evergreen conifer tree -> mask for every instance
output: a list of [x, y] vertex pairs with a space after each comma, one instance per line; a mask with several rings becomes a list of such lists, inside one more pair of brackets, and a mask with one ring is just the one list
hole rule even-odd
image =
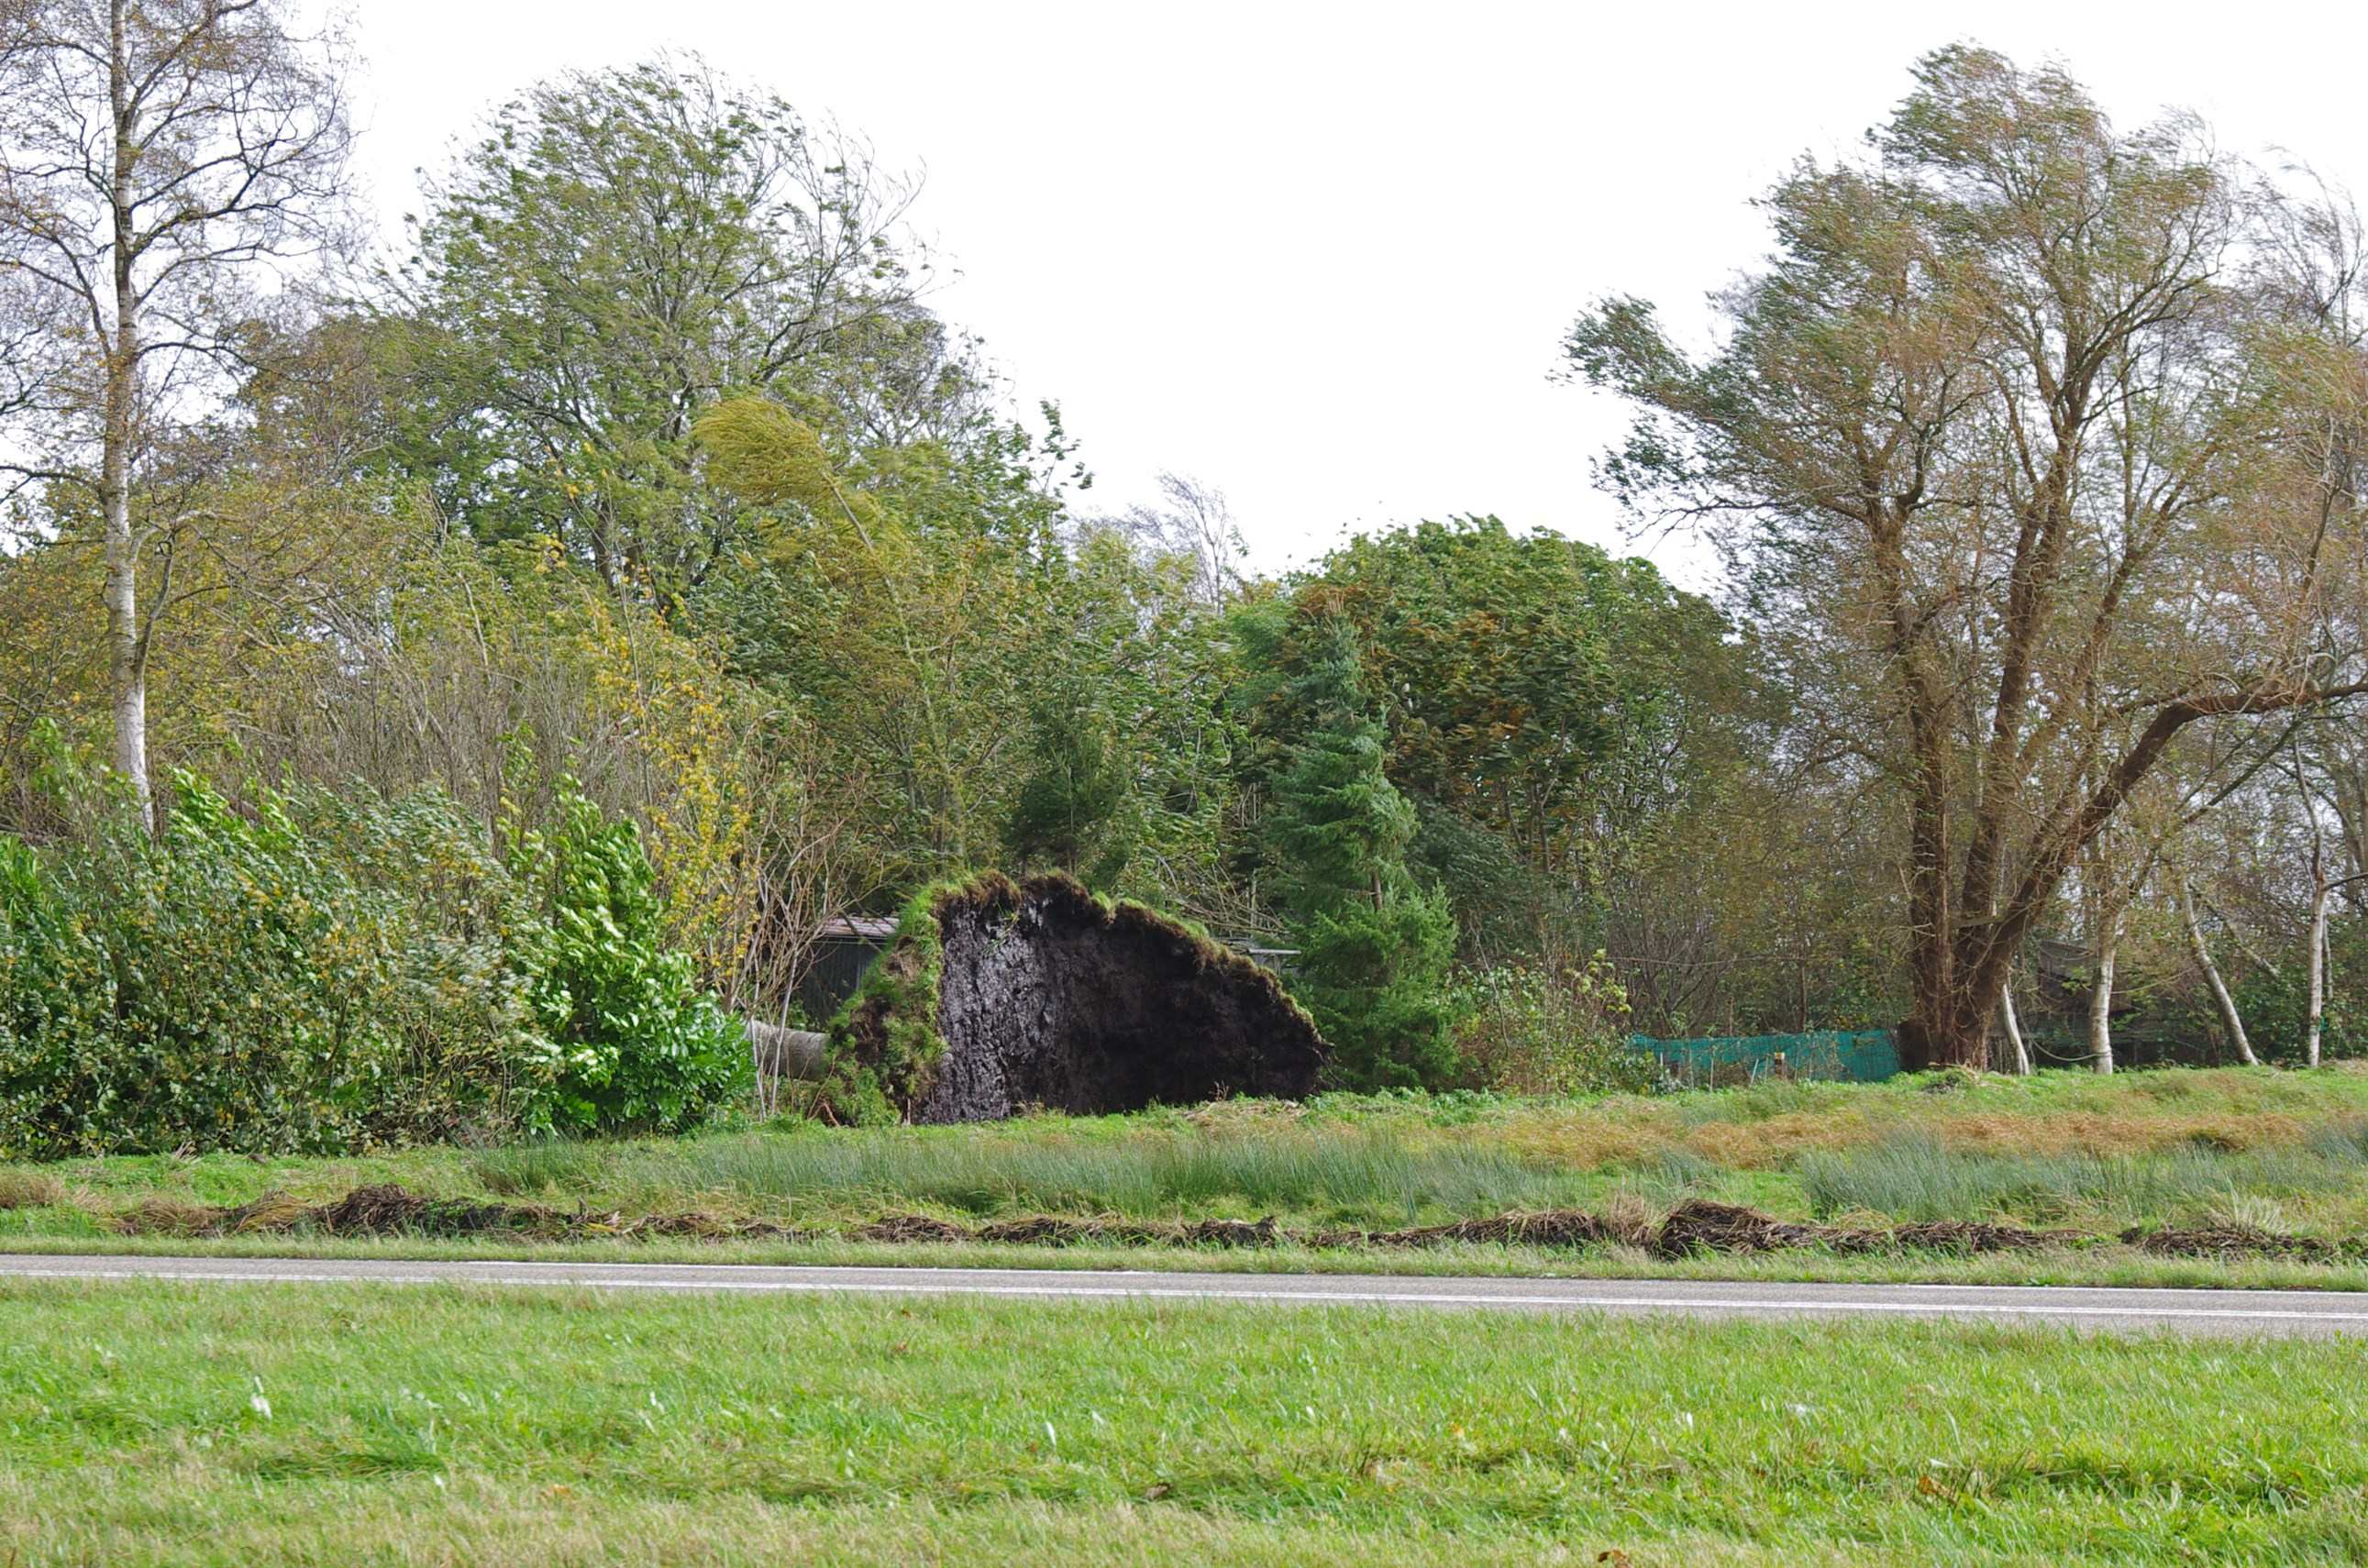
[[1075, 692], [1064, 691], [1034, 708], [1030, 742], [1030, 771], [1017, 794], [1006, 828], [1007, 848], [1021, 869], [1053, 867], [1074, 873], [1094, 888], [1109, 888], [1124, 872], [1130, 849], [1115, 821], [1125, 802], [1127, 780], [1104, 737], [1099, 719]]
[[1454, 943], [1454, 925], [1443, 893], [1420, 887], [1408, 870], [1405, 853], [1417, 824], [1413, 807], [1385, 777], [1383, 732], [1364, 678], [1354, 626], [1334, 608], [1310, 604], [1292, 612], [1290, 675], [1274, 694], [1272, 708], [1295, 722], [1270, 778], [1269, 855], [1281, 874], [1281, 899], [1300, 955], [1294, 990], [1336, 1051], [1330, 1076], [1340, 1087], [1369, 1088], [1436, 1083], [1454, 1065], [1445, 994]]

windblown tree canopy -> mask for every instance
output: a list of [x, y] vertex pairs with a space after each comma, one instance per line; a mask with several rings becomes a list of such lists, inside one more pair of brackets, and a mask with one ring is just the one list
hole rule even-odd
[[1475, 832], [1558, 889], [1575, 905], [1596, 896], [1621, 854], [1714, 771], [1726, 722], [1749, 703], [1747, 647], [1727, 642], [1731, 625], [1709, 602], [1670, 588], [1648, 561], [1617, 560], [1595, 547], [1543, 531], [1517, 537], [1496, 517], [1468, 517], [1357, 539], [1326, 559], [1322, 572], [1356, 627], [1369, 679], [1388, 697], [1390, 777], [1428, 808], [1417, 849], [1458, 892], [1448, 840], [1469, 846]]
[[[424, 195], [411, 262], [338, 301], [297, 275], [341, 225], [336, 45], [290, 32], [297, 0], [0, 0], [0, 459], [26, 479], [0, 506], [0, 1037], [40, 1038], [25, 1100], [115, 1143], [182, 1132], [115, 1121], [82, 1083], [152, 1084], [140, 1030], [193, 1051], [191, 1117], [259, 1126], [218, 1040], [288, 1035], [344, 1095], [314, 1045], [352, 1018], [390, 1130], [445, 1127], [438, 1043], [500, 1042], [465, 1098], [518, 1124], [555, 1104], [552, 1052], [595, 1012], [625, 1019], [566, 1094], [576, 1124], [620, 1125], [712, 1052], [622, 1004], [655, 976], [699, 1040], [720, 1041], [691, 992], [781, 1028], [825, 1024], [837, 992], [805, 983], [840, 924], [987, 874], [1078, 887], [1028, 972], [994, 976], [1018, 904], [945, 949], [996, 983], [940, 988], [1006, 1044], [1009, 1104], [1301, 1089], [1224, 1063], [1111, 1094], [1088, 1037], [1155, 1039], [1197, 979], [1101, 994], [1086, 981], [1132, 953], [1210, 971], [1202, 941], [1140, 943], [1085, 911], [1136, 903], [1228, 944], [1294, 950], [1279, 980], [1331, 1043], [1324, 1085], [1577, 1093], [1639, 1083], [1634, 1032], [1674, 1040], [1916, 1022], [1907, 1039], [1973, 1062], [2006, 975], [2036, 1064], [2157, 1061], [2360, 1055], [2368, 923], [2362, 643], [2362, 244], [2342, 203], [2288, 199], [2182, 122], [2119, 132], [2066, 79], [1967, 49], [1936, 54], [1863, 159], [1799, 169], [1770, 196], [1776, 254], [1731, 294], [1713, 350], [1681, 353], [1641, 303], [1604, 304], [1571, 337], [1574, 372], [1632, 398], [1644, 421], [1610, 472], [1636, 506], [1707, 524], [1743, 569], [1720, 598], [1681, 593], [1647, 563], [1481, 516], [1375, 529], [1277, 582], [1249, 572], [1221, 494], [1170, 475], [1158, 504], [1097, 513], [1055, 408], [1022, 415], [928, 296], [928, 254], [900, 220], [911, 189], [825, 125], [684, 60], [557, 77], [498, 109]], [[188, 915], [301, 849], [332, 930], [379, 944], [359, 967], [280, 966], [279, 925]], [[1059, 970], [1076, 1050], [1040, 1055], [1008, 1001]], [[451, 877], [506, 892], [501, 941]], [[155, 835], [135, 817], [143, 752], [162, 780]], [[530, 846], [567, 842], [593, 858], [564, 878]], [[143, 911], [172, 906], [172, 953], [152, 946]], [[612, 955], [593, 910], [637, 933]]]
[[2365, 403], [2355, 273], [2343, 223], [2281, 199], [2212, 152], [2201, 126], [2184, 119], [2122, 132], [2066, 75], [1963, 46], [1930, 54], [1864, 164], [1801, 166], [1765, 198], [1777, 242], [1770, 265], [1717, 300], [1726, 332], [1708, 358], [1689, 358], [1638, 300], [1611, 300], [1581, 317], [1566, 344], [1577, 376], [1639, 405], [1638, 426], [1606, 473], [1632, 506], [1701, 518], [1747, 569], [1777, 653], [1828, 714], [1842, 749], [1895, 795], [1903, 823], [1912, 1002], [1907, 1055], [1979, 1064], [2009, 964], [2073, 866], [2174, 749], [2214, 735], [2211, 753], [2241, 767], [2248, 725], [2362, 693], [2362, 499], [2355, 481]]
[[777, 397], [860, 445], [892, 445], [948, 433], [982, 416], [981, 381], [960, 343], [916, 300], [927, 261], [899, 229], [912, 188], [873, 165], [862, 145], [803, 120], [784, 102], [660, 62], [544, 83], [508, 107], [430, 198], [390, 335], [423, 397], [404, 417], [407, 464], [435, 482], [439, 503], [483, 537], [557, 537], [613, 586], [630, 579], [664, 603], [701, 584], [733, 539], [731, 512], [697, 487], [689, 426], [701, 409], [734, 392]]

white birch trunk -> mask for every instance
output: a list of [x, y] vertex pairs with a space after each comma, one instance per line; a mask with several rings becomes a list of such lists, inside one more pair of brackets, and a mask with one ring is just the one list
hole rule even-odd
[[2033, 1064], [2020, 1028], [2012, 994], [2011, 973], [2001, 994], [2001, 1022], [2014, 1054], [2014, 1072], [2020, 1077], [2032, 1074]]
[[2111, 917], [2100, 934], [2095, 981], [2089, 1003], [2089, 1041], [2093, 1071], [2109, 1075], [2115, 1071], [2110, 1028], [2110, 1017], [2120, 933], [2119, 915]]
[[2323, 1021], [2327, 983], [2327, 960], [2329, 937], [2329, 885], [2322, 865], [2315, 867], [2315, 886], [2312, 911], [2307, 978], [2308, 1006], [2305, 1054], [2307, 1067], [2320, 1066]]
[[2180, 884], [2181, 908], [2191, 950], [2203, 974], [2241, 1062], [2248, 1065], [2260, 1065], [2252, 1049], [2240, 1013], [2231, 993], [2210, 953], [2195, 909], [2192, 883], [2183, 879]]
[[153, 831], [154, 818], [145, 738], [145, 647], [137, 609], [138, 551], [131, 520], [131, 452], [135, 433], [141, 347], [140, 297], [134, 264], [138, 237], [132, 208], [132, 171], [139, 155], [127, 41], [126, 0], [110, 0], [110, 36], [112, 278], [114, 341], [108, 346], [102, 416], [100, 494], [105, 539], [105, 597], [113, 708], [114, 765], [132, 790], [143, 820]]

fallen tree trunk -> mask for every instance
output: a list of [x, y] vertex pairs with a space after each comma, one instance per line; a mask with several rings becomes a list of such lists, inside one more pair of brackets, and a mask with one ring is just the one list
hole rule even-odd
[[828, 1036], [823, 1032], [791, 1029], [752, 1018], [745, 1020], [744, 1035], [750, 1047], [754, 1066], [760, 1078], [815, 1079], [821, 1076], [826, 1057]]

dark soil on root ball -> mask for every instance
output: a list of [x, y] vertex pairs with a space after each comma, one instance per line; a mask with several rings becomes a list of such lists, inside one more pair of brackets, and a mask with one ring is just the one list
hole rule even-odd
[[1244, 1096], [1296, 1099], [1314, 1091], [1327, 1053], [1311, 1021], [1287, 996], [1273, 973], [1141, 905], [1103, 905], [1070, 878], [1046, 875], [1019, 884], [991, 875], [939, 902], [939, 1029], [945, 1051], [911, 1119], [937, 1123], [1000, 1119], [1030, 1106], [1078, 1114], [1102, 1114]]

